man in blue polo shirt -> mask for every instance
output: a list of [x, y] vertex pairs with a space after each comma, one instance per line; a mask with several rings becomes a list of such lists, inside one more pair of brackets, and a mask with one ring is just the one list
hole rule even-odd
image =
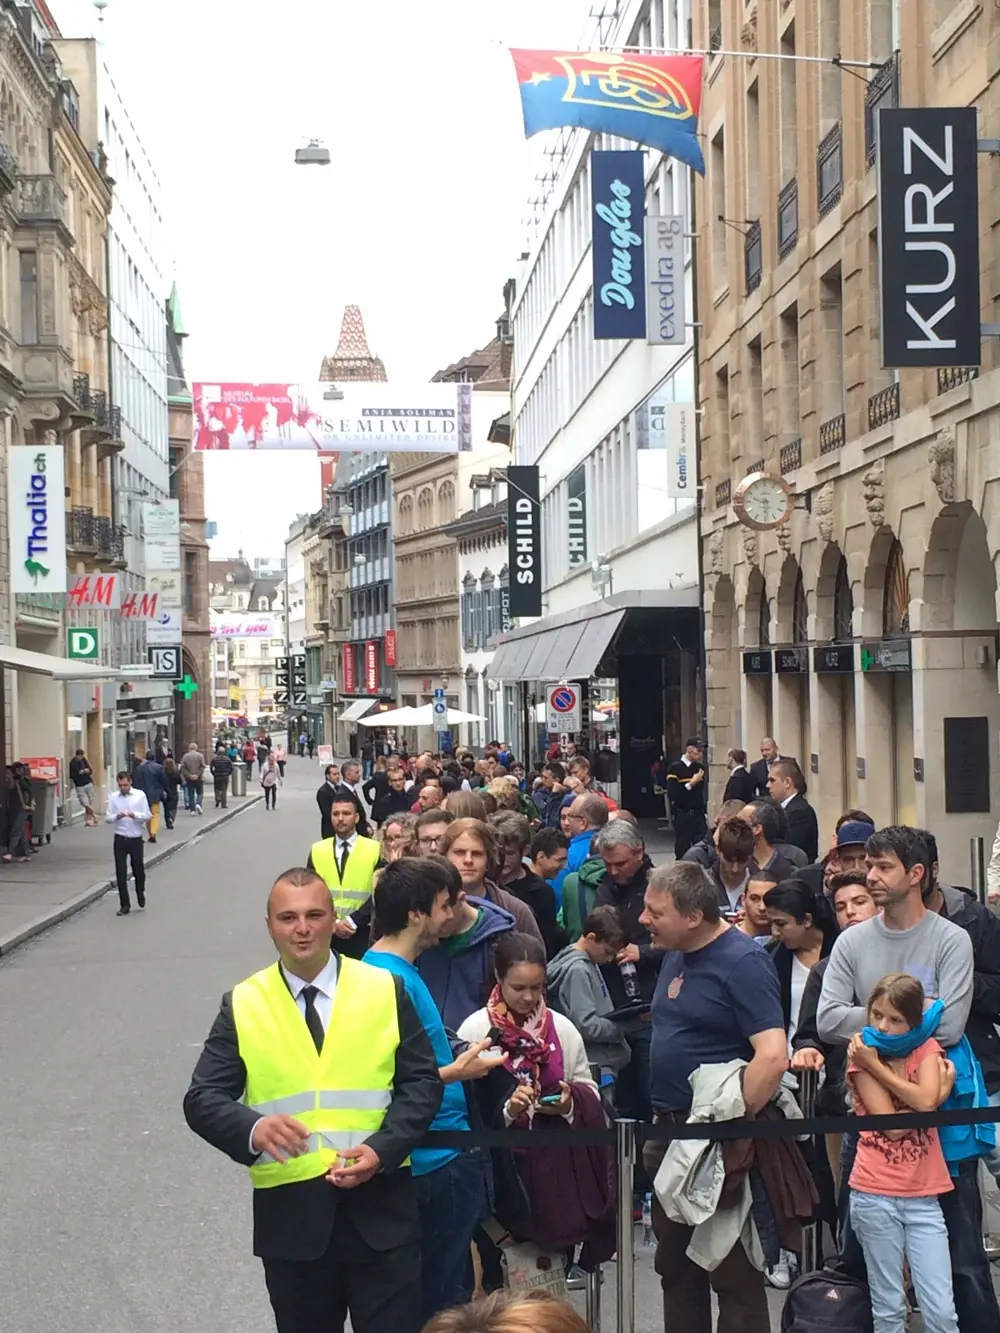
[[[431, 1131], [457, 1131], [470, 1129], [466, 1094], [460, 1083], [483, 1077], [503, 1062], [502, 1051], [490, 1052], [490, 1041], [477, 1042], [456, 1058], [437, 1006], [414, 964], [421, 953], [439, 944], [442, 932], [452, 919], [454, 906], [462, 887], [457, 869], [441, 857], [403, 858], [381, 870], [373, 894], [376, 941], [363, 960], [399, 975], [431, 1042], [445, 1089], [440, 1109], [432, 1124]], [[411, 1170], [417, 1186], [420, 1211], [422, 1260], [422, 1323], [440, 1311], [470, 1301], [474, 1285], [471, 1250], [473, 1232], [489, 1211], [487, 1160], [480, 1150], [459, 1151], [452, 1148], [417, 1148], [411, 1155]]]

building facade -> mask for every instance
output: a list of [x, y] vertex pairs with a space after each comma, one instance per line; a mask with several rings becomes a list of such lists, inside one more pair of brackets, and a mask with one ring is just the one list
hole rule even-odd
[[[668, 497], [666, 455], [649, 430], [649, 398], [693, 403], [695, 388], [694, 346], [649, 346], [642, 340], [595, 340], [591, 248], [591, 150], [635, 148], [633, 144], [579, 130], [560, 134], [542, 188], [550, 189], [516, 283], [511, 322], [514, 341], [513, 463], [540, 468], [543, 617], [505, 635], [489, 671], [498, 682], [518, 690], [519, 733], [508, 738], [529, 758], [537, 755], [546, 741], [537, 719], [547, 684], [569, 679], [582, 685], [584, 733], [577, 740], [609, 755], [621, 750], [621, 798], [637, 816], [663, 813], [649, 773], [661, 753], [674, 758], [701, 722], [699, 579], [695, 501]], [[687, 0], [627, 0], [603, 19], [596, 40], [613, 47], [681, 48], [689, 44]], [[676, 161], [645, 151], [646, 215], [690, 215], [690, 173]], [[690, 311], [690, 243], [686, 241], [685, 268]], [[607, 757], [606, 772], [615, 772], [616, 760]], [[598, 727], [595, 715], [613, 720]]]
[[[702, 465], [705, 505], [701, 528], [706, 579], [706, 638], [709, 732], [717, 792], [726, 750], [733, 743], [755, 750], [762, 735], [774, 734], [782, 751], [800, 758], [825, 839], [842, 809], [865, 808], [878, 823], [902, 822], [931, 827], [939, 840], [943, 878], [967, 884], [969, 837], [993, 837], [1000, 803], [996, 739], [1000, 726], [996, 668], [999, 445], [995, 442], [1000, 383], [996, 342], [984, 339], [982, 370], [884, 370], [879, 346], [875, 114], [878, 106], [978, 105], [981, 134], [997, 118], [1000, 15], [991, 6], [906, 5], [900, 0], [873, 0], [851, 7], [794, 0], [780, 6], [761, 6], [752, 30], [730, 6], [715, 6], [723, 46], [815, 57], [841, 51], [879, 64], [863, 82], [828, 64], [714, 57], [709, 61], [701, 121], [710, 150], [697, 216], [746, 219], [748, 234], [709, 221], [700, 226]], [[782, 474], [797, 498], [789, 521], [772, 531], [753, 532], [738, 523], [730, 501], [744, 475], [759, 469]], [[983, 320], [993, 320], [993, 240], [1000, 207], [993, 166], [980, 156]], [[695, 45], [707, 45], [712, 7], [695, 12]]]

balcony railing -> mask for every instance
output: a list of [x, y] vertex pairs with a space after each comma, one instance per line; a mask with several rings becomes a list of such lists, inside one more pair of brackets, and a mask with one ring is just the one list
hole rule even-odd
[[756, 220], [751, 225], [745, 237], [745, 281], [747, 295], [759, 287], [762, 274], [762, 241], [760, 220]]
[[972, 367], [967, 368], [959, 367], [939, 367], [937, 371], [937, 381], [938, 393], [941, 394], [972, 380], [978, 377], [979, 372], [978, 368]]
[[17, 180], [17, 210], [23, 222], [65, 223], [66, 213], [66, 194], [53, 175], [19, 176]]
[[4, 140], [0, 137], [0, 190], [4, 193], [12, 193], [16, 186], [17, 172], [17, 162], [11, 150]]
[[802, 442], [800, 438], [783, 445], [779, 452], [779, 468], [782, 475], [795, 470], [801, 466], [802, 460]]
[[110, 518], [97, 515], [94, 519], [95, 536], [98, 553], [113, 560], [124, 560], [124, 543], [125, 531], [124, 527], [114, 524]]
[[92, 551], [97, 549], [97, 539], [93, 509], [88, 507], [77, 507], [68, 511], [66, 515], [67, 532], [66, 537], [68, 547], [74, 550], [88, 550]]
[[836, 451], [845, 443], [846, 431], [845, 415], [843, 413], [822, 423], [820, 427], [820, 454], [825, 455]]
[[765, 461], [763, 457], [758, 457], [746, 464], [745, 472], [747, 476], [764, 471], [765, 465]]
[[102, 430], [106, 429], [108, 420], [108, 405], [106, 392], [102, 390], [95, 390], [90, 392], [90, 409], [93, 415], [95, 427]]
[[72, 395], [77, 404], [86, 411], [90, 410], [91, 401], [90, 384], [90, 376], [84, 373], [74, 375], [72, 383]]
[[715, 488], [715, 500], [716, 508], [723, 508], [729, 505], [731, 496], [731, 481], [727, 479], [718, 483]]
[[874, 430], [899, 418], [900, 414], [900, 405], [899, 384], [896, 382], [870, 396], [868, 400], [868, 420], [869, 430]]
[[878, 132], [878, 111], [884, 107], [893, 108], [899, 106], [899, 64], [897, 55], [893, 54], [873, 75], [867, 85], [865, 95], [865, 123], [866, 161], [869, 168], [873, 165], [877, 154]]
[[113, 405], [108, 408], [108, 420], [107, 427], [109, 438], [116, 440], [122, 440], [122, 412], [119, 406]]
[[824, 216], [841, 200], [843, 185], [842, 158], [842, 128], [838, 122], [820, 142], [817, 152], [818, 209], [820, 218]]
[[793, 178], [783, 188], [779, 194], [777, 212], [778, 252], [780, 258], [784, 258], [797, 245], [798, 231], [798, 210], [797, 179]]

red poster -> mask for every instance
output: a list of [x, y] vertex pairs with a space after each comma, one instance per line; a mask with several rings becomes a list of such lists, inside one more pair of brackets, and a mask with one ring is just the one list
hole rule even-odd
[[356, 689], [355, 664], [354, 649], [352, 644], [346, 642], [342, 648], [342, 687], [341, 692], [348, 695], [354, 693]]
[[395, 630], [391, 629], [386, 631], [385, 638], [385, 662], [388, 667], [396, 667], [397, 663], [397, 638]]
[[366, 692], [370, 694], [377, 693], [379, 684], [378, 657], [378, 646], [376, 642], [370, 640], [365, 642], [365, 684]]

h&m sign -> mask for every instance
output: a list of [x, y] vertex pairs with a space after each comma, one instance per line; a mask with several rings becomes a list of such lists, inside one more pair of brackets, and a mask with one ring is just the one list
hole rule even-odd
[[882, 108], [878, 114], [879, 282], [880, 287], [882, 360], [885, 367], [972, 367], [981, 363], [977, 113], [975, 107], [924, 107], [920, 108]]

